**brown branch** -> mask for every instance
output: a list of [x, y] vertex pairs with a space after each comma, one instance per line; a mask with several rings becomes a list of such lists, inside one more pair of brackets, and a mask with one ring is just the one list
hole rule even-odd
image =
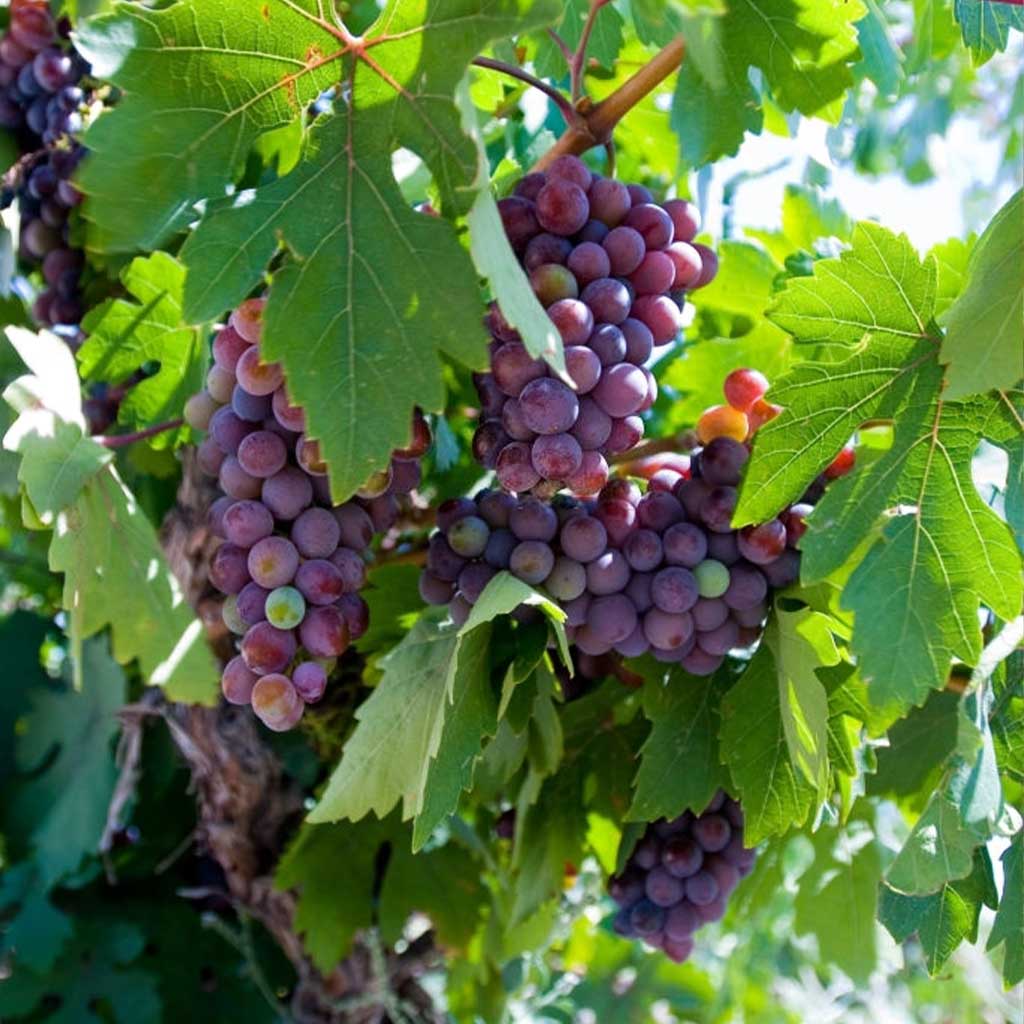
[[568, 126], [582, 124], [582, 117], [559, 90], [515, 65], [506, 62], [485, 57], [477, 57], [472, 62], [475, 66], [496, 71], [518, 80], [544, 93], [555, 103]]
[[614, 92], [598, 104], [591, 104], [585, 99], [581, 100], [577, 108], [583, 119], [583, 125], [570, 125], [560, 138], [534, 165], [533, 171], [542, 171], [561, 155], [578, 155], [595, 146], [603, 145], [610, 141], [615, 127], [624, 115], [681, 66], [685, 51], [684, 40], [680, 37], [665, 47], [649, 62]]
[[693, 450], [699, 443], [694, 432], [689, 429], [666, 437], [653, 439], [630, 450], [611, 457], [609, 461], [612, 465], [632, 464], [650, 456], [671, 452], [675, 453], [686, 454]]
[[169, 430], [177, 429], [182, 426], [185, 421], [181, 418], [176, 418], [136, 432], [122, 435], [102, 436], [97, 436], [92, 439], [106, 447], [114, 449], [124, 447], [136, 442]]

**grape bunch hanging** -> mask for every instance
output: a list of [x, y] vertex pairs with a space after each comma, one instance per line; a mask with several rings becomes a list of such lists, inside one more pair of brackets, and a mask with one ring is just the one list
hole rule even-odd
[[420, 477], [418, 459], [430, 445], [430, 432], [421, 414], [415, 414], [410, 448], [395, 452], [388, 469], [369, 480], [356, 499], [333, 507], [327, 475], [317, 442], [306, 435], [303, 409], [290, 404], [281, 367], [261, 360], [259, 347], [264, 299], [243, 302], [216, 336], [206, 388], [186, 403], [186, 421], [196, 429], [209, 432], [196, 452], [199, 466], [206, 474], [216, 477], [222, 494], [210, 507], [210, 526], [221, 542], [210, 561], [209, 578], [224, 595], [223, 618], [228, 629], [239, 638], [239, 652], [223, 670], [222, 691], [229, 703], [250, 706], [265, 725], [278, 732], [296, 726], [307, 705], [321, 700], [336, 660], [368, 628], [368, 608], [358, 593], [366, 580], [366, 559], [374, 534], [389, 531], [399, 515], [398, 497], [415, 489]]
[[686, 292], [710, 283], [717, 270], [717, 258], [711, 249], [693, 241], [701, 225], [696, 207], [680, 199], [657, 205], [648, 189], [593, 174], [579, 158], [562, 155], [545, 172], [528, 174], [498, 206], [509, 242], [529, 276], [532, 288], [561, 337], [570, 387], [542, 361], [532, 358], [495, 305], [488, 320], [492, 336], [490, 372], [475, 377], [481, 404], [481, 421], [474, 438], [474, 455], [508, 491], [550, 495], [564, 486], [581, 495], [597, 494], [608, 480], [608, 457], [628, 452], [642, 439], [645, 427], [640, 415], [651, 408], [658, 394], [654, 376], [646, 365], [655, 347], [673, 340], [680, 326], [680, 304]]
[[69, 217], [82, 198], [70, 179], [86, 151], [72, 136], [82, 128], [82, 114], [88, 99], [80, 84], [90, 68], [67, 40], [68, 24], [55, 22], [44, 0], [13, 0], [10, 9], [10, 27], [0, 41], [0, 126], [13, 133], [23, 154], [6, 182], [3, 197], [5, 206], [16, 200], [21, 218], [19, 256], [27, 266], [40, 266], [45, 285], [33, 304], [33, 316], [44, 325], [77, 325], [83, 314], [81, 278], [85, 263], [84, 253], [71, 244]]
[[[767, 523], [735, 530], [731, 524], [752, 430], [779, 412], [763, 398], [769, 382], [755, 371], [737, 370], [726, 379], [725, 392], [730, 403], [706, 411], [696, 429], [706, 444], [691, 455], [654, 460], [645, 493], [634, 480], [613, 477], [592, 500], [563, 496], [552, 502], [487, 489], [471, 499], [453, 499], [441, 506], [420, 583], [421, 595], [428, 603], [449, 605], [453, 621], [463, 623], [489, 580], [503, 569], [544, 591], [566, 611], [567, 635], [583, 656], [581, 667], [586, 672], [589, 660], [612, 654], [632, 659], [649, 652], [660, 661], [679, 663], [694, 676], [714, 673], [730, 650], [747, 648], [758, 640], [769, 610], [771, 593], [795, 583], [799, 576], [798, 543], [812, 506], [808, 500], [795, 504]], [[848, 468], [850, 452], [844, 452], [824, 476], [833, 476]], [[813, 499], [825, 478], [804, 498]]]
[[743, 845], [744, 816], [740, 804], [719, 791], [702, 814], [688, 810], [672, 821], [662, 819], [649, 825], [632, 852], [623, 871], [609, 880], [608, 890], [619, 909], [613, 920], [614, 930], [624, 937], [639, 938], [651, 947], [662, 949], [674, 962], [683, 962], [693, 953], [695, 932], [705, 924], [722, 919], [730, 896], [742, 878], [752, 871], [757, 854]]

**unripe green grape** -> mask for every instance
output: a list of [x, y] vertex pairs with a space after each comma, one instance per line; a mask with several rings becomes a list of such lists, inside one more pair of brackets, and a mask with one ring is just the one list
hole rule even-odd
[[297, 627], [305, 615], [306, 605], [304, 597], [295, 587], [283, 586], [275, 589], [266, 597], [265, 612], [268, 621], [278, 629], [287, 630]]
[[704, 598], [717, 598], [723, 595], [728, 588], [730, 578], [728, 568], [719, 561], [712, 559], [705, 559], [693, 569], [698, 585], [700, 596]]

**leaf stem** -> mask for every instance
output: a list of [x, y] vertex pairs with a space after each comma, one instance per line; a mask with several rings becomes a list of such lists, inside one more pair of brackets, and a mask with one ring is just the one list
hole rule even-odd
[[566, 122], [567, 126], [577, 125], [581, 122], [581, 118], [570, 102], [559, 90], [522, 69], [506, 62], [486, 57], [477, 57], [471, 62], [476, 66], [500, 72], [525, 83], [542, 92], [546, 95], [555, 103]]
[[183, 425], [184, 420], [179, 417], [150, 427], [143, 430], [128, 434], [109, 436], [97, 436], [93, 439], [108, 448], [115, 449], [125, 447], [136, 442], [169, 430], [177, 429]]
[[555, 144], [537, 162], [531, 170], [542, 171], [559, 156], [567, 154], [578, 155], [595, 146], [606, 144], [611, 138], [614, 128], [624, 115], [674, 72], [682, 64], [686, 44], [681, 36], [666, 46], [632, 77], [600, 103], [588, 106], [586, 100], [581, 100], [577, 113], [581, 115], [582, 124], [571, 124]]
[[610, 0], [591, 0], [591, 6], [576, 49], [569, 57], [570, 83], [572, 102], [577, 103], [582, 95], [582, 86], [583, 76], [586, 60], [586, 52], [598, 13]]

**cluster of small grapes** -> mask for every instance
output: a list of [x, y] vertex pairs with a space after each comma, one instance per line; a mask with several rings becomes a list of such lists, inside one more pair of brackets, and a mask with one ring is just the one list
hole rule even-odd
[[530, 173], [518, 183], [514, 194], [498, 203], [506, 233], [563, 343], [567, 373], [574, 387], [562, 382], [544, 362], [532, 358], [495, 306], [488, 321], [493, 338], [490, 373], [476, 375], [482, 420], [474, 439], [474, 455], [508, 491], [552, 494], [563, 485], [580, 495], [598, 494], [610, 475], [606, 457], [631, 450], [644, 435], [642, 414], [655, 403], [657, 384], [646, 364], [654, 347], [676, 337], [684, 293], [709, 283], [718, 269], [714, 251], [692, 241], [701, 226], [696, 207], [680, 199], [657, 205], [648, 189], [595, 175], [575, 156], [562, 156], [543, 173]]
[[704, 812], [698, 815], [688, 810], [672, 821], [662, 819], [650, 824], [633, 851], [622, 873], [609, 879], [608, 892], [620, 909], [614, 919], [614, 929], [624, 937], [639, 938], [654, 948], [660, 948], [677, 964], [689, 959], [694, 947], [693, 935], [702, 925], [722, 918], [730, 895], [755, 864], [756, 852], [743, 846], [743, 813], [739, 804], [720, 791]]
[[57, 26], [44, 0], [11, 0], [10, 28], [0, 41], [0, 126], [14, 132], [26, 157], [17, 164], [16, 172], [3, 196], [4, 206], [17, 199], [21, 219], [20, 256], [27, 264], [41, 264], [46, 287], [34, 302], [33, 314], [39, 323], [77, 325], [83, 313], [80, 282], [85, 254], [69, 245], [69, 216], [82, 197], [70, 180], [85, 151], [72, 137], [82, 126], [82, 108], [87, 99], [79, 83], [88, 70], [87, 62], [65, 41], [70, 27], [64, 22]]
[[223, 494], [210, 506], [211, 529], [223, 541], [212, 557], [209, 573], [212, 584], [225, 595], [222, 618], [231, 632], [241, 637], [240, 652], [223, 670], [222, 691], [231, 704], [250, 704], [263, 723], [277, 732], [294, 727], [306, 706], [322, 698], [335, 660], [368, 628], [368, 608], [358, 593], [366, 580], [366, 558], [374, 533], [390, 530], [399, 514], [398, 496], [416, 488], [420, 477], [419, 460], [431, 443], [427, 423], [417, 412], [409, 448], [396, 452], [388, 469], [369, 480], [359, 497], [334, 508], [318, 443], [306, 435], [304, 411], [289, 402], [281, 366], [261, 361], [259, 349], [264, 299], [251, 299], [241, 305], [213, 341], [214, 361], [204, 390], [188, 401], [184, 415], [191, 427], [209, 432], [196, 453], [202, 471], [217, 478]]
[[[451, 499], [440, 507], [420, 584], [421, 596], [431, 604], [448, 604], [454, 621], [461, 624], [493, 575], [505, 569], [525, 582], [542, 588], [566, 611], [567, 634], [579, 651], [581, 672], [604, 674], [604, 655], [638, 657], [648, 652], [663, 662], [678, 662], [693, 675], [713, 674], [730, 650], [748, 648], [760, 638], [773, 590], [785, 588], [798, 580], [800, 557], [796, 549], [812, 506], [808, 501], [793, 505], [770, 522], [735, 530], [731, 524], [743, 469], [749, 458], [751, 423], [763, 422], [779, 411], [763, 400], [768, 381], [755, 371], [737, 370], [726, 380], [725, 391], [734, 404], [708, 410], [697, 427], [706, 445], [691, 456], [671, 456], [651, 462], [646, 494], [628, 478], [611, 478], [594, 501], [563, 497], [549, 503], [532, 496], [517, 498], [500, 491], [485, 491], [472, 498]], [[828, 478], [849, 470], [844, 453], [825, 474]]]

